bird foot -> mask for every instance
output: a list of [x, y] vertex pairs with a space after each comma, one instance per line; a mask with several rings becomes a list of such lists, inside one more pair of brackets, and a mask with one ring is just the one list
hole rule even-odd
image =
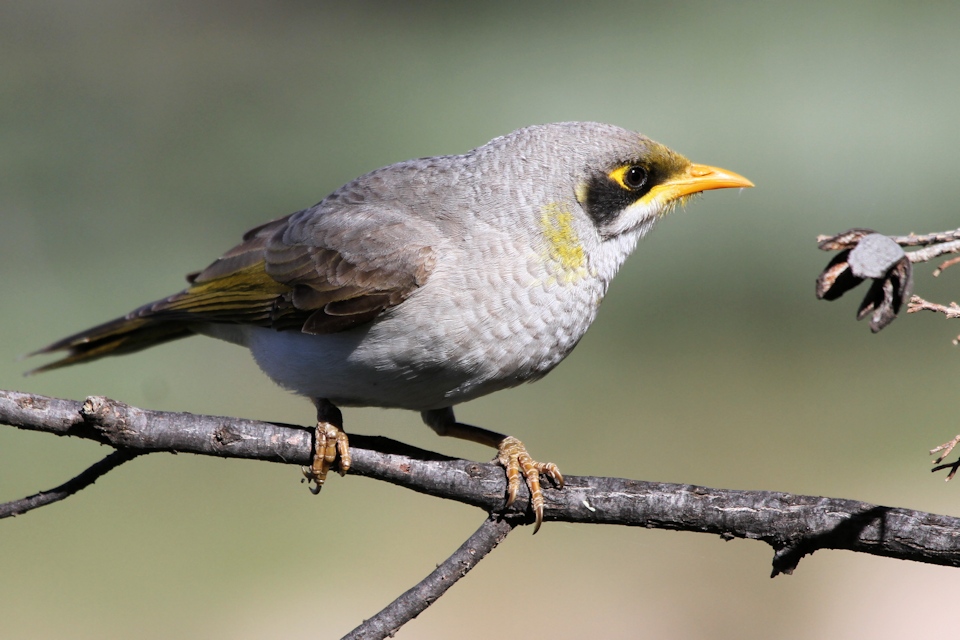
[[312, 465], [301, 467], [311, 492], [315, 495], [319, 493], [322, 488], [329, 470], [333, 468], [338, 454], [340, 459], [337, 470], [341, 476], [345, 475], [351, 466], [348, 437], [339, 427], [329, 422], [320, 420], [316, 426], [315, 441], [315, 451]]
[[555, 463], [543, 463], [533, 460], [523, 443], [518, 439], [512, 436], [508, 436], [499, 443], [497, 459], [501, 465], [505, 467], [508, 486], [506, 507], [510, 507], [514, 503], [520, 483], [520, 476], [523, 476], [531, 495], [531, 507], [535, 515], [535, 523], [534, 534], [538, 531], [543, 519], [544, 501], [540, 481], [540, 474], [546, 475], [561, 489], [564, 484], [563, 477]]

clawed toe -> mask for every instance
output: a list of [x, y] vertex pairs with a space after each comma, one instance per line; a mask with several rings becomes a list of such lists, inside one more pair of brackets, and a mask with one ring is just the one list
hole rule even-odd
[[340, 428], [331, 423], [322, 421], [317, 423], [315, 438], [315, 451], [312, 465], [301, 467], [311, 492], [316, 495], [322, 488], [328, 473], [334, 466], [339, 454], [339, 464], [337, 469], [341, 476], [345, 475], [350, 468], [351, 462], [348, 437]]
[[506, 506], [511, 506], [515, 501], [520, 484], [520, 476], [524, 478], [531, 495], [530, 504], [535, 516], [534, 534], [539, 530], [543, 519], [544, 500], [540, 480], [541, 474], [549, 477], [557, 486], [562, 488], [564, 483], [563, 477], [555, 463], [543, 463], [535, 461], [529, 454], [524, 444], [517, 438], [509, 436], [502, 440], [498, 447], [498, 455], [497, 460], [505, 467], [508, 485]]

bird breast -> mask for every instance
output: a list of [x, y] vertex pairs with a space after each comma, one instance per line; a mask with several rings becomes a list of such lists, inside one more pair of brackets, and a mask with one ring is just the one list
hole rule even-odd
[[342, 405], [396, 407], [421, 411], [444, 407], [542, 377], [570, 353], [594, 319], [606, 286], [590, 262], [589, 230], [566, 204], [550, 203], [539, 208], [529, 224], [505, 227], [496, 216], [482, 217], [437, 247], [437, 263], [427, 282], [403, 302], [366, 326], [339, 333], [316, 335], [251, 328], [246, 341], [261, 368], [280, 385], [308, 397], [324, 397]]

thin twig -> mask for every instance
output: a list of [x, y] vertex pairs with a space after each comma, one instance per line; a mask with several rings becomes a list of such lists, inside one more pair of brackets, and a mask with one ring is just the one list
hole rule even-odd
[[930, 455], [941, 453], [933, 462], [934, 466], [930, 471], [935, 472], [945, 469], [951, 469], [945, 480], [948, 481], [952, 479], [960, 468], [960, 459], [951, 463], [940, 464], [953, 450], [960, 441], [960, 434], [950, 440], [930, 450]]
[[416, 617], [472, 569], [509, 534], [517, 523], [513, 521], [488, 517], [476, 532], [469, 537], [455, 552], [419, 583], [407, 591], [378, 613], [344, 636], [342, 640], [380, 640], [394, 635], [402, 625]]
[[932, 273], [933, 277], [938, 277], [948, 268], [960, 263], [960, 257], [955, 257], [942, 262]]
[[960, 252], [960, 240], [955, 240], [949, 242], [927, 246], [926, 248], [917, 250], [906, 254], [909, 260], [913, 263], [926, 262], [944, 254]]
[[960, 229], [950, 231], [938, 232], [922, 235], [909, 234], [904, 236], [891, 236], [894, 241], [901, 246], [924, 246], [956, 240], [960, 239]]
[[960, 306], [956, 302], [952, 302], [948, 305], [944, 305], [928, 301], [914, 294], [909, 301], [907, 309], [907, 313], [916, 313], [922, 311], [931, 311], [944, 314], [946, 317], [952, 319], [960, 317]]
[[950, 440], [934, 448], [929, 451], [930, 455], [941, 453], [933, 462], [933, 464], [938, 464], [944, 460], [952, 451], [960, 441], [960, 434]]
[[45, 491], [20, 499], [0, 504], [0, 519], [20, 515], [32, 510], [64, 499], [91, 485], [99, 478], [120, 465], [142, 454], [136, 451], [121, 449], [111, 453], [70, 480], [52, 489]]

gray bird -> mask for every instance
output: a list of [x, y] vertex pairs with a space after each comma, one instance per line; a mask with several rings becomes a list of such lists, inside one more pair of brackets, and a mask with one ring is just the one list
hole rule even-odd
[[753, 186], [749, 180], [728, 171], [695, 163], [638, 133], [599, 123], [570, 122], [526, 127], [463, 154], [410, 160], [375, 170], [339, 188], [316, 205], [250, 230], [239, 244], [202, 271], [189, 276], [186, 290], [138, 308], [122, 317], [55, 342], [37, 353], [67, 350], [67, 356], [34, 371], [44, 371], [105, 356], [128, 353], [196, 333], [247, 346], [261, 369], [280, 386], [314, 400], [318, 418], [314, 464], [303, 471], [318, 491], [339, 454], [338, 471], [343, 475], [351, 464], [339, 406], [373, 406], [416, 410], [435, 432], [493, 446], [508, 476], [507, 504], [513, 504], [522, 475], [529, 488], [537, 530], [543, 518], [542, 473], [562, 487], [563, 478], [554, 464], [534, 462], [519, 439], [456, 421], [452, 407], [459, 403], [543, 377], [568, 355], [590, 326], [611, 280], [641, 238], [675, 205], [704, 190]]

